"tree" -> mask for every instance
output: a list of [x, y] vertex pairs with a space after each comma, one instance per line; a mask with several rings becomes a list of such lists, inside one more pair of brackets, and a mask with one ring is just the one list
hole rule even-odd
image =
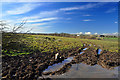
[[24, 27], [25, 23], [26, 25], [26, 20], [23, 21], [18, 25], [15, 24], [13, 27], [8, 24], [4, 21], [0, 21], [0, 31], [2, 34], [2, 49], [5, 50], [9, 51], [12, 50], [13, 51], [14, 50], [18, 50], [19, 49], [20, 51], [21, 47], [21, 46], [23, 43], [22, 39], [26, 37], [26, 34], [24, 33], [27, 33], [31, 31], [31, 29], [23, 33], [22, 32], [24, 31], [22, 31]]

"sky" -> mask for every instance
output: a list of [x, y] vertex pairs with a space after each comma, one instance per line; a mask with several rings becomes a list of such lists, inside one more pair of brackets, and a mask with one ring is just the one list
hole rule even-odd
[[32, 32], [37, 33], [53, 33], [55, 32], [60, 33], [64, 32], [65, 33], [88, 33], [92, 34], [96, 33], [101, 34], [113, 33], [114, 34], [118, 32], [118, 3], [116, 2], [3, 2], [2, 5], [2, 17], [0, 17], [3, 21], [4, 20], [11, 25], [17, 24], [17, 25], [21, 23], [23, 20], [27, 20], [26, 24], [23, 26], [25, 26], [24, 31], [27, 30], [32, 29], [31, 33]]

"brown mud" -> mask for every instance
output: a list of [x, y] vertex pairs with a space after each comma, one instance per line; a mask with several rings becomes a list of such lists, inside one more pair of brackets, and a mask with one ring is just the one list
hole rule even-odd
[[[2, 59], [2, 79], [4, 80], [8, 79], [21, 80], [25, 80], [32, 79], [30, 80], [37, 79], [41, 76], [42, 77], [42, 75], [55, 75], [62, 74], [66, 72], [71, 68], [72, 64], [84, 63], [85, 64], [93, 66], [96, 64], [100, 65], [104, 68], [111, 69], [115, 67], [120, 65], [120, 63], [119, 58], [120, 54], [106, 51], [102, 51], [100, 55], [98, 55], [96, 50], [93, 48], [87, 45], [85, 46], [79, 50], [79, 48], [78, 47], [74, 49], [68, 51], [68, 50], [65, 51], [60, 53], [59, 56], [63, 57], [62, 58], [55, 60], [55, 56], [54, 58], [55, 53], [47, 53], [43, 54], [37, 53], [25, 55], [15, 56], [3, 56]], [[64, 65], [63, 67], [56, 71], [47, 73], [43, 73], [44, 70], [48, 68], [48, 66], [50, 66], [56, 63], [60, 63], [61, 62], [65, 59], [71, 56], [74, 56], [74, 58], [71, 62]], [[85, 48], [87, 47], [88, 49], [83, 51], [84, 47]], [[83, 52], [82, 54], [78, 54], [81, 52]], [[45, 79], [44, 78], [40, 78], [43, 79]]]

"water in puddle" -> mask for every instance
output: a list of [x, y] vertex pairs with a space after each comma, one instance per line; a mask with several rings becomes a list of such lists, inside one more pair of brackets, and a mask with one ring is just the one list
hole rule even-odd
[[89, 48], [85, 48], [82, 50], [87, 50]]
[[91, 46], [91, 44], [88, 45]]
[[98, 53], [99, 55], [102, 50], [100, 49], [98, 49]]
[[61, 75], [57, 76], [55, 75], [50, 77], [53, 78], [118, 78], [118, 67], [116, 67], [112, 70], [110, 70], [103, 68], [99, 65], [91, 66], [81, 63], [79, 64], [73, 64], [69, 71], [65, 73], [63, 74], [65, 75]]
[[42, 72], [51, 72], [56, 71], [63, 67], [63, 65], [65, 65], [67, 63], [71, 62], [73, 59], [73, 57], [70, 57], [68, 58], [63, 61], [61, 62], [63, 63], [54, 64], [51, 66], [50, 66], [46, 69], [44, 69], [46, 70]]
[[80, 52], [80, 54], [81, 54], [85, 52]]

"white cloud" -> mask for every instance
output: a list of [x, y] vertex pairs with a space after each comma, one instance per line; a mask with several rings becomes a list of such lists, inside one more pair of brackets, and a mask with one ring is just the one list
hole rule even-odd
[[66, 18], [66, 20], [71, 20], [73, 18]]
[[118, 32], [113, 32], [115, 33], [104, 33], [101, 35], [113, 35], [118, 36]]
[[15, 15], [18, 14], [23, 14], [28, 12], [34, 9], [38, 6], [42, 4], [25, 4], [19, 7], [17, 7], [7, 11], [7, 14]]
[[90, 32], [85, 32], [86, 35], [90, 35], [92, 33]]
[[113, 22], [117, 24], [119, 22], [115, 21], [117, 22]]
[[115, 11], [116, 9], [117, 8], [113, 8], [108, 10], [104, 13], [111, 13]]
[[74, 14], [74, 12], [67, 12], [64, 14]]
[[39, 32], [43, 33], [48, 32], [47, 30], [51, 27], [53, 26], [46, 26], [42, 27], [34, 26], [34, 27], [31, 32], [36, 33], [41, 33]]
[[30, 16], [28, 17], [24, 17], [20, 19], [17, 20], [25, 20], [36, 19], [40, 17], [41, 16]]
[[57, 17], [53, 17], [49, 18], [45, 18], [32, 20], [28, 20], [27, 22], [39, 22], [46, 21], [50, 21], [58, 19]]
[[78, 32], [80, 33], [75, 33], [79, 35], [82, 34], [84, 33], [82, 32]]
[[112, 34], [117, 35], [118, 35], [118, 32], [116, 32]]
[[59, 11], [58, 10], [54, 10], [52, 11], [43, 11], [37, 14], [29, 16], [27, 16], [23, 18], [19, 19], [20, 20], [30, 20], [42, 18], [48, 17], [52, 17], [56, 15]]
[[84, 15], [82, 16], [92, 16], [88, 14]]
[[72, 7], [62, 8], [58, 9], [61, 11], [65, 11], [78, 10], [84, 10], [97, 7], [104, 5], [106, 3], [93, 3], [95, 4], [91, 3], [93, 4], [90, 3], [88, 4], [76, 7]]
[[96, 35], [99, 33], [94, 33]]
[[[104, 4], [102, 3], [97, 3], [93, 4], [89, 3], [91, 4], [84, 5], [77, 7], [72, 7], [62, 8], [50, 11], [43, 11], [37, 14], [32, 16], [26, 17], [23, 19], [31, 19], [35, 18], [33, 19], [37, 18], [48, 17], [55, 16], [56, 15], [57, 17], [57, 13], [60, 13], [62, 11], [77, 10], [79, 10], [77, 9], [82, 10], [92, 8], [96, 6], [99, 6]], [[67, 12], [64, 14], [73, 14], [73, 12]], [[89, 16], [91, 15], [87, 15], [85, 16]], [[37, 15], [37, 16], [36, 17], [36, 15]]]
[[90, 19], [84, 19], [86, 20], [81, 20], [86, 22], [89, 21], [95, 21]]
[[41, 0], [1, 0], [1, 2], [118, 2], [120, 0], [74, 0], [76, 1], [72, 0], [68, 0], [70, 1], [66, 0], [43, 0], [45, 1]]
[[60, 11], [58, 10], [54, 10], [50, 11], [44, 11], [39, 13], [38, 15], [43, 16], [47, 17], [45, 16], [51, 16], [55, 15]]
[[74, 10], [78, 10], [80, 8], [78, 7], [70, 7], [66, 8], [62, 8], [59, 10], [64, 11]]
[[83, 34], [81, 31], [79, 34]]
[[37, 23], [33, 24], [30, 24], [36, 26], [46, 25], [48, 23]]

